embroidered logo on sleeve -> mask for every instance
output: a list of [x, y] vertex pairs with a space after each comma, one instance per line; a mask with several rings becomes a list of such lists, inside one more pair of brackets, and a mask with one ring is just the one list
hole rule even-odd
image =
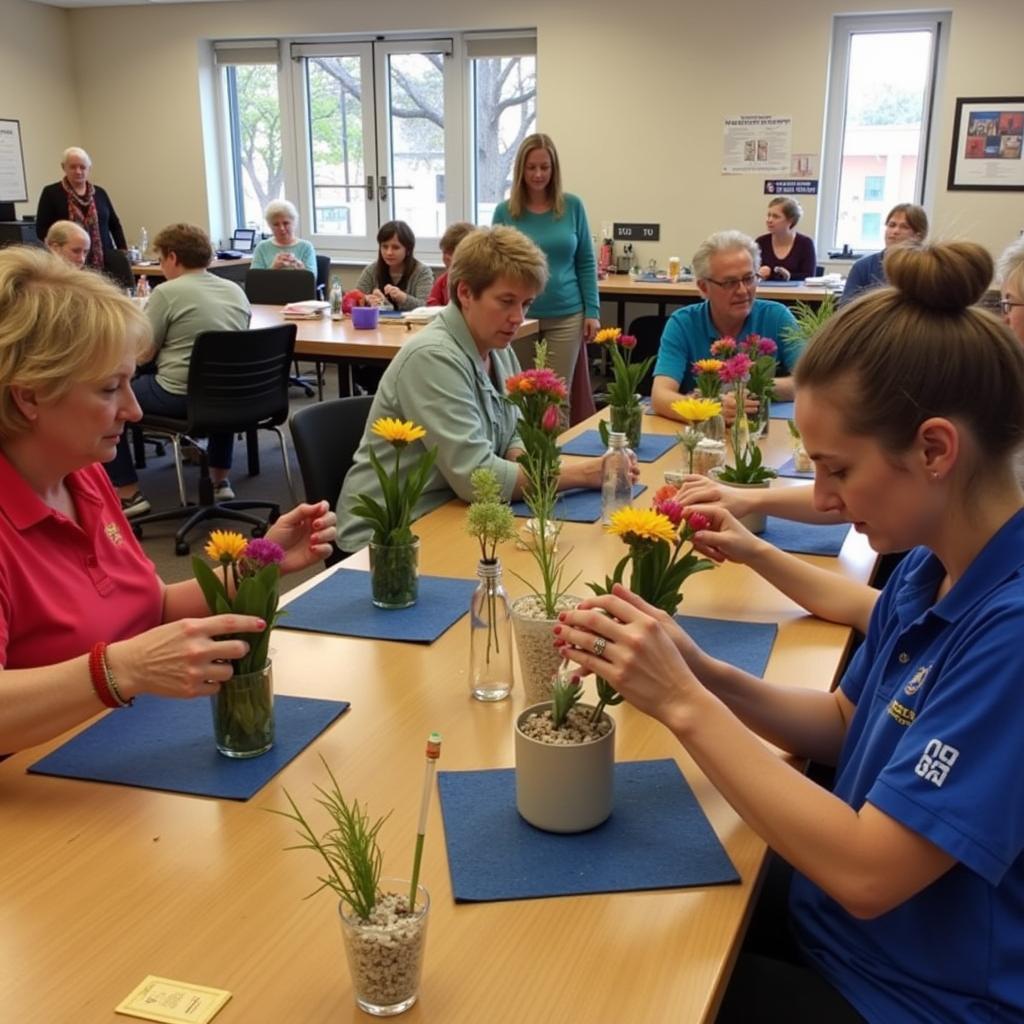
[[917, 775], [939, 787], [943, 785], [949, 773], [959, 756], [959, 750], [936, 739], [931, 739], [926, 746], [924, 751], [914, 770]]

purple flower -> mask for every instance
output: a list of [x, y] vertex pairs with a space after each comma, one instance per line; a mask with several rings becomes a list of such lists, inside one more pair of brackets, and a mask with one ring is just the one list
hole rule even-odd
[[279, 564], [284, 560], [285, 554], [281, 546], [274, 542], [265, 538], [257, 538], [249, 541], [243, 552], [242, 557], [252, 563], [259, 568]]
[[777, 345], [772, 339], [766, 338], [761, 338], [758, 342], [758, 353], [763, 356], [775, 355], [777, 352]]

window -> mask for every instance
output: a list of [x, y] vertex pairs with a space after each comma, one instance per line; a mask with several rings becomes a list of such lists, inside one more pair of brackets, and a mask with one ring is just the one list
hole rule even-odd
[[929, 157], [934, 152], [931, 118], [936, 79], [941, 70], [949, 22], [949, 14], [919, 14], [835, 17], [828, 99], [818, 235], [822, 248], [830, 249], [848, 245], [855, 249], [879, 249], [881, 234], [868, 235], [877, 213], [879, 219], [898, 202], [924, 203], [929, 184]]
[[260, 222], [264, 204], [283, 194], [298, 204], [303, 232], [319, 249], [345, 258], [366, 258], [375, 250], [378, 227], [391, 218], [408, 221], [417, 238], [417, 255], [435, 256], [438, 236], [456, 219], [489, 224], [494, 206], [507, 194], [517, 146], [536, 126], [536, 60], [534, 35], [476, 33], [442, 38], [351, 40], [289, 44], [290, 61], [268, 60], [266, 44], [214, 43], [217, 64], [225, 65], [226, 128], [233, 174], [233, 197], [240, 223]]
[[867, 244], [875, 243], [876, 248], [882, 239], [881, 230], [882, 213], [863, 213], [860, 234]]

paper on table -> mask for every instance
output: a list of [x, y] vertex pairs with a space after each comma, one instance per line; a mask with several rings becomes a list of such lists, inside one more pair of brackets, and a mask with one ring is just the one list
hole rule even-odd
[[230, 991], [201, 986], [150, 975], [115, 1009], [116, 1013], [159, 1022], [163, 1024], [207, 1024], [231, 998]]

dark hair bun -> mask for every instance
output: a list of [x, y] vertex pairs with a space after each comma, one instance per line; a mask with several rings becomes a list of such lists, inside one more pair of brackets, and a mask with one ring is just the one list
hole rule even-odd
[[937, 311], [959, 311], [973, 305], [982, 297], [993, 279], [994, 263], [988, 251], [980, 245], [970, 242], [949, 242], [930, 244], [902, 244], [886, 253], [884, 265], [886, 275], [891, 284], [898, 289], [906, 300]]

